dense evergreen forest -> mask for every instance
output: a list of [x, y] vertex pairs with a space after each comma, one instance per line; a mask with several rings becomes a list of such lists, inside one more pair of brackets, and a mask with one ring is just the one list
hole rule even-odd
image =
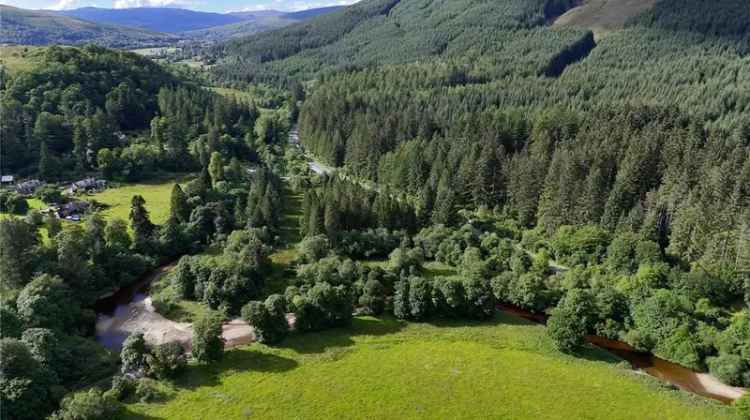
[[[124, 53], [92, 46], [80, 49], [53, 47], [47, 49], [41, 62], [32, 70], [4, 80], [4, 93], [2, 103], [2, 158], [5, 172], [23, 175], [36, 173], [44, 180], [70, 179], [95, 169], [102, 170], [108, 179], [142, 180], [157, 168], [175, 171], [190, 171], [206, 164], [212, 150], [221, 150], [226, 158], [248, 158], [252, 153], [246, 140], [252, 143], [255, 122], [259, 114], [254, 104], [242, 104], [233, 99], [225, 99], [188, 81], [184, 81], [150, 60], [131, 53]], [[249, 131], [251, 138], [244, 138]]]
[[[553, 323], [558, 330], [593, 332], [594, 324], [570, 325], [572, 313], [604, 284], [625, 299], [615, 298], [623, 312], [600, 314], [613, 330], [596, 330], [599, 334], [619, 338], [690, 367], [708, 369], [733, 384], [747, 384], [748, 360], [743, 345], [727, 344], [726, 337], [746, 327], [746, 312], [731, 313], [747, 299], [750, 264], [750, 110], [746, 8], [733, 0], [681, 2], [666, 0], [596, 43], [586, 29], [549, 30], [546, 23], [574, 4], [518, 0], [497, 5], [482, 1], [444, 2], [364, 2], [357, 7], [283, 32], [284, 46], [278, 56], [263, 53], [274, 49], [274, 33], [224, 46], [214, 77], [235, 84], [262, 81], [281, 84], [316, 79], [300, 112], [300, 139], [314, 155], [353, 178], [371, 182], [413, 202], [420, 223], [461, 227], [476, 210], [515, 226], [515, 237], [527, 251], [544, 253], [570, 268], [561, 290], [545, 267], [511, 269], [493, 281], [497, 299], [538, 311], [557, 306]], [[482, 258], [491, 257], [495, 251], [479, 248]], [[301, 42], [303, 35], [315, 43]]]
[[[95, 47], [46, 49], [41, 63], [27, 71], [2, 75], [0, 158], [5, 171], [53, 182], [94, 175], [125, 183], [172, 174], [187, 176], [172, 188], [168, 221], [154, 224], [141, 195], [132, 196], [128, 222], [89, 213], [82, 223], [68, 224], [28, 211], [24, 194], [3, 192], [0, 203], [9, 215], [0, 220], [0, 287], [3, 292], [0, 388], [2, 418], [78, 418], [89, 409], [114, 417], [122, 401], [149, 401], [158, 393], [152, 381], [175, 377], [187, 362], [184, 348], [176, 342], [153, 346], [138, 332], [125, 339], [119, 359], [94, 341], [95, 301], [169, 262], [177, 263], [152, 292], [153, 306], [162, 314], [188, 301], [211, 310], [193, 323], [192, 358], [202, 364], [223, 358], [222, 321], [239, 318], [254, 327], [254, 340], [273, 346], [289, 335], [349, 326], [355, 314], [384, 315], [415, 323], [443, 319], [486, 320], [495, 316], [498, 305], [509, 305], [545, 317], [549, 335], [559, 351], [580, 356], [589, 334], [620, 341], [693, 369], [708, 371], [727, 384], [750, 387], [750, 69], [747, 8], [733, 0], [663, 0], [619, 30], [597, 40], [588, 28], [550, 29], [551, 21], [579, 3], [574, 0], [365, 0], [351, 7], [293, 26], [216, 46], [202, 52], [214, 65], [208, 78], [195, 78], [132, 54]], [[59, 198], [44, 187], [34, 197], [49, 203]], [[335, 168], [315, 173], [313, 159]], [[200, 84], [209, 79], [225, 88], [212, 90]], [[289, 133], [298, 123], [301, 146]]]

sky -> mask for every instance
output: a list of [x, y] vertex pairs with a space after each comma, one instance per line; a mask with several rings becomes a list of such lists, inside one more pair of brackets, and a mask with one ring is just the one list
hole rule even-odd
[[91, 6], [106, 8], [151, 7], [177, 7], [194, 10], [213, 12], [248, 11], [255, 10], [270, 10], [295, 11], [327, 6], [342, 5], [349, 5], [359, 0], [0, 0], [0, 3], [27, 9], [43, 9], [60, 10]]

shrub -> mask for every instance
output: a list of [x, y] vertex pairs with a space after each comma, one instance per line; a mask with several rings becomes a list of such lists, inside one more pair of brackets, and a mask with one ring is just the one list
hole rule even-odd
[[146, 367], [146, 359], [147, 349], [143, 333], [132, 333], [124, 342], [120, 355], [123, 373], [134, 373], [138, 375], [143, 374]]
[[45, 203], [48, 204], [52, 204], [61, 203], [63, 200], [62, 194], [59, 188], [51, 185], [46, 185], [37, 189], [35, 193], [35, 196]]
[[29, 209], [28, 201], [22, 196], [14, 192], [0, 192], [0, 211], [15, 214], [22, 215], [26, 214]]
[[40, 211], [35, 209], [28, 212], [26, 216], [26, 222], [34, 226], [41, 226], [44, 222], [44, 217], [41, 213]]
[[120, 401], [122, 401], [129, 397], [135, 390], [136, 382], [129, 377], [122, 375], [117, 375], [112, 378], [112, 383], [109, 392], [113, 397]]
[[272, 295], [264, 302], [254, 301], [249, 303], [242, 308], [242, 318], [247, 322], [254, 327], [256, 339], [261, 343], [272, 344], [281, 341], [286, 335], [288, 331], [288, 324], [286, 320], [285, 309], [285, 304], [282, 296], [278, 295]]
[[61, 409], [51, 416], [51, 420], [109, 420], [113, 418], [117, 418], [118, 413], [122, 408], [118, 401], [108, 395], [103, 394], [100, 390], [96, 389], [89, 389], [91, 390], [78, 392], [64, 399], [61, 404]]
[[382, 314], [385, 308], [385, 290], [382, 284], [377, 279], [369, 278], [363, 287], [363, 292], [358, 301], [360, 306], [368, 313], [374, 315], [378, 315]]
[[405, 279], [398, 281], [395, 285], [395, 291], [393, 301], [393, 308], [394, 316], [399, 319], [409, 319], [411, 312], [409, 301], [409, 281]]
[[187, 363], [187, 357], [183, 346], [177, 342], [167, 342], [154, 347], [152, 354], [148, 355], [146, 358], [150, 374], [160, 379], [172, 377], [184, 368]]
[[720, 380], [725, 383], [736, 386], [743, 386], [743, 374], [747, 367], [745, 363], [740, 356], [732, 354], [722, 354], [716, 357], [711, 357], [707, 359], [707, 362], [710, 372]]
[[419, 277], [412, 277], [409, 281], [409, 296], [410, 318], [416, 320], [421, 320], [425, 319], [431, 315], [433, 311], [432, 298], [432, 286], [429, 280]]
[[552, 311], [547, 324], [547, 332], [553, 339], [558, 349], [564, 352], [573, 352], [582, 346], [585, 342], [585, 338], [589, 331], [593, 326], [596, 310], [593, 302], [593, 298], [588, 291], [579, 289], [573, 289], [567, 294]]
[[142, 403], [156, 402], [164, 399], [166, 395], [160, 388], [158, 382], [152, 379], [146, 378], [142, 378], [138, 380], [135, 389], [135, 398]]
[[194, 330], [192, 340], [192, 354], [194, 358], [200, 362], [208, 362], [220, 360], [223, 356], [224, 342], [222, 335], [222, 317], [217, 313], [208, 313], [198, 319], [194, 324]]
[[482, 278], [471, 278], [464, 281], [464, 288], [465, 292], [467, 316], [473, 319], [488, 319], [493, 317], [495, 313], [495, 299], [488, 281]]
[[327, 237], [324, 234], [311, 237], [307, 237], [300, 242], [297, 247], [300, 258], [303, 262], [308, 263], [315, 262], [325, 257], [330, 251], [330, 244]]

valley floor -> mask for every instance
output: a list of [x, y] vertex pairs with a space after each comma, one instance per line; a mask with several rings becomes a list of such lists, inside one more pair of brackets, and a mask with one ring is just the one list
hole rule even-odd
[[619, 419], [732, 419], [731, 408], [680, 392], [669, 390], [652, 379], [620, 367], [618, 360], [603, 351], [590, 349], [576, 359], [555, 351], [543, 328], [500, 312], [494, 321], [468, 324], [445, 321], [429, 324], [416, 324], [366, 317], [355, 318], [352, 327], [290, 337], [275, 348], [254, 344], [228, 351], [223, 361], [209, 366], [193, 365], [173, 383], [165, 386], [166, 398], [160, 403], [129, 405], [126, 417], [131, 419], [264, 418], [489, 418], [544, 419], [598, 418]]

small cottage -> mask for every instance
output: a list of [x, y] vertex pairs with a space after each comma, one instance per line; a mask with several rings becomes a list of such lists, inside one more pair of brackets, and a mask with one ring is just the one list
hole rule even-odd
[[32, 179], [34, 180], [29, 180], [16, 185], [16, 191], [21, 194], [30, 195], [34, 193], [37, 189], [43, 185], [43, 182], [37, 179]]

